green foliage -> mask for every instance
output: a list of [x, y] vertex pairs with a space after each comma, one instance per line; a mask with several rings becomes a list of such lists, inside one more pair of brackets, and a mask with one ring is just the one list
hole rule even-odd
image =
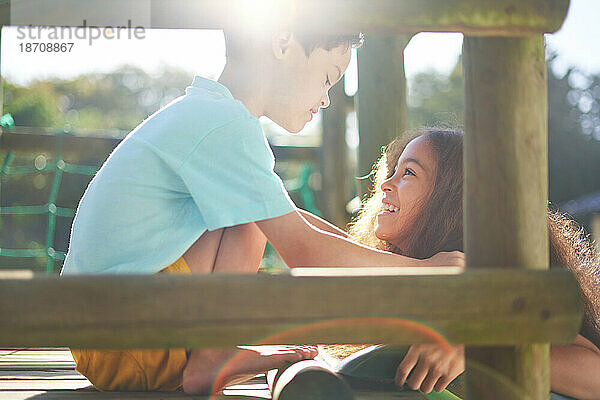
[[6, 100], [4, 106], [4, 112], [11, 113], [17, 125], [21, 121], [27, 121], [29, 126], [55, 126], [58, 122], [60, 118], [56, 101], [56, 97], [51, 84], [44, 82], [36, 84], [34, 88], [22, 88], [7, 83], [4, 89]]
[[132, 129], [148, 116], [175, 98], [183, 94], [183, 89], [191, 83], [192, 75], [182, 70], [166, 69], [156, 75], [151, 75], [138, 67], [124, 66], [111, 73], [81, 75], [71, 80], [52, 79], [44, 81], [35, 81], [24, 88], [5, 82], [4, 90], [5, 96], [4, 111], [12, 114], [17, 126], [49, 127], [55, 129], [62, 129], [66, 126], [75, 131], [98, 130], [121, 130], [128, 131]]
[[447, 127], [451, 128], [462, 127], [463, 123], [464, 103], [463, 77], [461, 59], [459, 61], [449, 76], [439, 74], [434, 71], [420, 72], [409, 83], [408, 110], [408, 123], [409, 129], [416, 129], [420, 127]]
[[[553, 56], [548, 60], [549, 146], [549, 200], [556, 205], [586, 194], [600, 191], [600, 123], [600, 75], [586, 75], [575, 69], [571, 69], [562, 77], [558, 77], [552, 72]], [[409, 128], [414, 129], [424, 126], [463, 127], [464, 97], [462, 69], [460, 61], [448, 77], [434, 72], [424, 72], [417, 74], [409, 84]], [[587, 226], [589, 222], [589, 216], [580, 216], [579, 222]]]
[[[590, 193], [600, 191], [600, 76], [587, 76], [572, 68], [562, 77], [556, 77], [550, 73], [548, 81], [549, 91], [549, 197], [551, 201], [557, 205]], [[589, 222], [590, 215], [578, 217], [579, 222], [587, 226]]]
[[[82, 75], [71, 80], [52, 79], [45, 81], [35, 81], [24, 87], [4, 82], [4, 112], [12, 114], [17, 126], [45, 127], [60, 130], [67, 128], [81, 135], [89, 134], [96, 135], [98, 131], [130, 131], [148, 116], [173, 99], [183, 94], [184, 88], [191, 83], [192, 75], [183, 71], [170, 69], [153, 76], [136, 67], [125, 66], [111, 73]], [[48, 214], [40, 215], [1, 215], [0, 247], [8, 249], [37, 249], [44, 248], [48, 226]], [[2, 192], [0, 206], [33, 205], [37, 206], [47, 204], [54, 174], [40, 171], [24, 175], [2, 176]], [[64, 174], [56, 202], [58, 207], [75, 209], [91, 177], [74, 174]], [[38, 271], [45, 270], [46, 259], [40, 258], [0, 257], [0, 267], [13, 268], [29, 268]], [[53, 242], [55, 249], [63, 252], [67, 250], [71, 222], [72, 218], [58, 217], [56, 221], [57, 227]], [[12, 166], [33, 166], [40, 157], [46, 162], [55, 162], [55, 154], [18, 154]], [[99, 165], [104, 161], [95, 156], [70, 154], [68, 162], [85, 165]], [[7, 154], [0, 151], [0, 163]], [[55, 266], [60, 270], [60, 261]]]

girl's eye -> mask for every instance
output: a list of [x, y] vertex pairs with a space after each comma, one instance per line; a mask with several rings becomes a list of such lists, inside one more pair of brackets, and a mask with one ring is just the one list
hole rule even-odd
[[411, 170], [407, 168], [406, 168], [404, 172], [404, 176], [410, 175], [415, 176], [417, 175]]

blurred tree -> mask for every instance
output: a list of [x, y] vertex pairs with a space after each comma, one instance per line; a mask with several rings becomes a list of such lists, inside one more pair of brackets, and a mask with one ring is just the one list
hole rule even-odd
[[[552, 65], [556, 56], [550, 53], [548, 63], [549, 149], [549, 200], [556, 205], [589, 193], [600, 191], [600, 75], [587, 75], [575, 69], [568, 70], [564, 76], [558, 78], [552, 71]], [[461, 61], [460, 60], [449, 76], [441, 75], [435, 72], [423, 72], [416, 75], [409, 84], [409, 128], [414, 129], [424, 126], [462, 127], [463, 123], [464, 97]], [[589, 228], [589, 215], [578, 216], [578, 222]]]
[[548, 81], [549, 88], [549, 138], [550, 186], [550, 198], [557, 202], [562, 202], [600, 189], [600, 76], [586, 76], [571, 68], [562, 78], [551, 76]]
[[[152, 76], [138, 67], [124, 66], [111, 73], [83, 75], [70, 80], [52, 79], [44, 81], [34, 81], [24, 87], [4, 82], [4, 111], [12, 114], [18, 126], [44, 127], [60, 130], [67, 126], [78, 134], [98, 135], [100, 131], [112, 135], [111, 130], [129, 131], [158, 109], [183, 93], [185, 87], [191, 83], [193, 75], [182, 70], [166, 69]], [[48, 215], [0, 215], [0, 248], [15, 249], [39, 249], [45, 247]], [[0, 206], [31, 205], [43, 205], [48, 202], [54, 176], [52, 172], [39, 171], [23, 175], [2, 176], [2, 195], [0, 199]], [[63, 174], [56, 206], [75, 209], [89, 181], [90, 176], [74, 174]], [[0, 257], [0, 267], [15, 268], [29, 268], [40, 271], [45, 270], [46, 258], [22, 258]], [[67, 249], [72, 218], [58, 217], [53, 247], [60, 252]], [[55, 154], [23, 154], [16, 155], [13, 166], [24, 166], [43, 165], [54, 160]], [[70, 154], [66, 162], [78, 164], [100, 166], [103, 161], [96, 156]], [[0, 162], [5, 155], [0, 148]], [[60, 262], [55, 266], [60, 269]]]
[[463, 126], [464, 99], [462, 64], [460, 57], [458, 62], [449, 75], [443, 75], [433, 71], [422, 72], [415, 75], [409, 83], [408, 105], [409, 109], [408, 120], [410, 130], [422, 127], [438, 127], [459, 128]]
[[[600, 191], [600, 75], [588, 76], [574, 69], [570, 69], [562, 78], [549, 74], [548, 84], [549, 92], [549, 198], [556, 205], [590, 193]], [[577, 216], [578, 221], [583, 225], [589, 228], [591, 214]]]
[[127, 131], [132, 129], [148, 116], [175, 98], [183, 94], [183, 89], [191, 83], [192, 75], [186, 71], [169, 68], [164, 68], [159, 73], [152, 75], [137, 66], [124, 66], [110, 73], [99, 73], [82, 75], [70, 80], [54, 79], [43, 81], [34, 81], [24, 88], [6, 82], [4, 89], [5, 97], [4, 110], [12, 114], [18, 126], [48, 127], [61, 130], [67, 123], [71, 129], [76, 131], [117, 129]]
[[4, 92], [5, 96], [3, 111], [11, 114], [17, 124], [21, 121], [27, 121], [30, 126], [53, 126], [57, 124], [60, 119], [56, 98], [52, 85], [48, 82], [35, 82], [35, 88], [19, 87], [5, 82]]

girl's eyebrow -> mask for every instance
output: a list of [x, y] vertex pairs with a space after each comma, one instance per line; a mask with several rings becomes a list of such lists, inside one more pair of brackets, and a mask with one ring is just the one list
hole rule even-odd
[[403, 160], [403, 163], [413, 162], [419, 166], [419, 167], [425, 171], [429, 171], [416, 159], [414, 158], [407, 158]]

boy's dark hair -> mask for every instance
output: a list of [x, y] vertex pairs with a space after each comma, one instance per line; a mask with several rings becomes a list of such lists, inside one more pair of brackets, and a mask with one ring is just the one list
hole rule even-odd
[[[346, 49], [355, 48], [359, 48], [364, 42], [364, 33], [339, 35], [310, 34], [294, 33], [294, 36], [304, 49], [307, 57], [317, 48], [322, 48], [329, 51], [341, 45], [345, 46]], [[224, 30], [226, 49], [227, 56], [243, 54], [248, 45], [248, 37], [242, 37], [239, 33], [227, 30]]]
[[303, 47], [307, 57], [317, 48], [322, 48], [325, 50], [329, 51], [341, 45], [345, 46], [346, 49], [357, 48], [361, 47], [364, 42], [364, 33], [357, 33], [359, 34], [345, 35], [316, 35], [298, 34], [294, 36]]

